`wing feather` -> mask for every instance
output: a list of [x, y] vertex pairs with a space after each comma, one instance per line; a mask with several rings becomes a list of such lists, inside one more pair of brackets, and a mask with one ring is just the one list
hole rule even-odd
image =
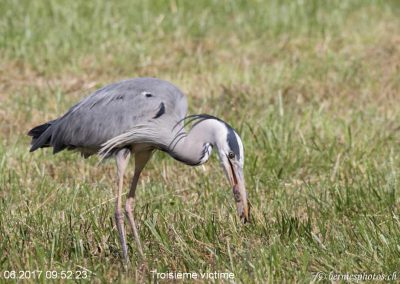
[[[155, 124], [158, 129], [166, 129], [174, 127], [179, 121], [185, 117], [187, 110], [186, 98], [180, 90], [172, 84], [165, 81], [153, 78], [137, 78], [112, 84], [100, 89], [74, 106], [62, 117], [52, 125], [53, 129], [50, 143], [56, 153], [66, 148], [89, 148], [97, 150], [102, 149], [102, 154], [131, 141], [138, 143], [146, 142], [145, 132], [146, 128], [154, 132]], [[159, 131], [158, 136], [166, 135], [163, 131]], [[157, 142], [157, 137], [152, 138], [152, 142]], [[164, 137], [158, 137], [161, 141]]]

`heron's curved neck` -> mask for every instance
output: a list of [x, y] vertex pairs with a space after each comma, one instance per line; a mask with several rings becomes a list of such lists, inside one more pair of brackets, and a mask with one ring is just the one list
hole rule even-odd
[[213, 119], [208, 119], [197, 123], [194, 127], [192, 127], [188, 133], [182, 131], [177, 134], [169, 147], [169, 152], [171, 156], [177, 160], [189, 165], [193, 166], [202, 164], [206, 162], [211, 154], [212, 146], [216, 146], [216, 134], [223, 129], [223, 125], [220, 121]]

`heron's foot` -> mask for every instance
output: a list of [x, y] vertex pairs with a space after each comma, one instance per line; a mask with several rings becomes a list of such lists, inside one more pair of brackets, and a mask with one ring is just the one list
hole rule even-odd
[[125, 231], [124, 224], [124, 215], [120, 212], [116, 212], [115, 215], [115, 219], [117, 226], [118, 231], [122, 248], [123, 257], [124, 261], [124, 264], [128, 264], [129, 263], [128, 252], [126, 241]]
[[123, 259], [122, 261], [123, 269], [125, 272], [129, 272], [131, 269], [130, 260], [128, 259]]

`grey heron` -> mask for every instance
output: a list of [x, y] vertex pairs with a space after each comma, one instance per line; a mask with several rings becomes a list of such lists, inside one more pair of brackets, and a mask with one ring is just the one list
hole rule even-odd
[[[243, 222], [247, 222], [249, 218], [249, 209], [243, 171], [244, 155], [243, 145], [240, 137], [232, 127], [222, 120], [213, 116], [204, 114], [187, 116], [187, 100], [183, 93], [174, 85], [166, 81], [154, 78], [133, 78], [108, 85], [91, 94], [69, 109], [63, 116], [35, 127], [29, 131], [28, 135], [32, 137], [30, 152], [46, 147], [53, 147], [53, 154], [57, 153], [65, 149], [79, 151], [85, 158], [98, 153], [102, 159], [115, 157], [117, 168], [117, 175], [115, 220], [119, 234], [124, 259], [128, 260], [124, 221], [122, 209], [123, 177], [131, 154], [135, 154], [135, 170], [125, 205], [125, 213], [133, 233], [139, 253], [144, 257], [142, 248], [133, 213], [133, 205], [139, 176], [155, 150], [164, 151], [177, 160], [191, 166], [201, 165], [209, 159], [214, 146], [217, 150], [221, 165], [232, 188], [238, 214]], [[191, 126], [190, 131], [184, 130], [188, 122]]]

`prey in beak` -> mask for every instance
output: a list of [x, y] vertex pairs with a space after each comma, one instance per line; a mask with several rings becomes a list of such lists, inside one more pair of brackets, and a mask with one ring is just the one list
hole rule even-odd
[[225, 170], [228, 179], [232, 187], [233, 196], [236, 203], [237, 211], [242, 222], [246, 223], [250, 221], [250, 210], [248, 202], [246, 189], [245, 186], [245, 182], [243, 172], [243, 168], [240, 164], [235, 158], [234, 152], [230, 152], [227, 156], [227, 159], [223, 162], [223, 166]]

